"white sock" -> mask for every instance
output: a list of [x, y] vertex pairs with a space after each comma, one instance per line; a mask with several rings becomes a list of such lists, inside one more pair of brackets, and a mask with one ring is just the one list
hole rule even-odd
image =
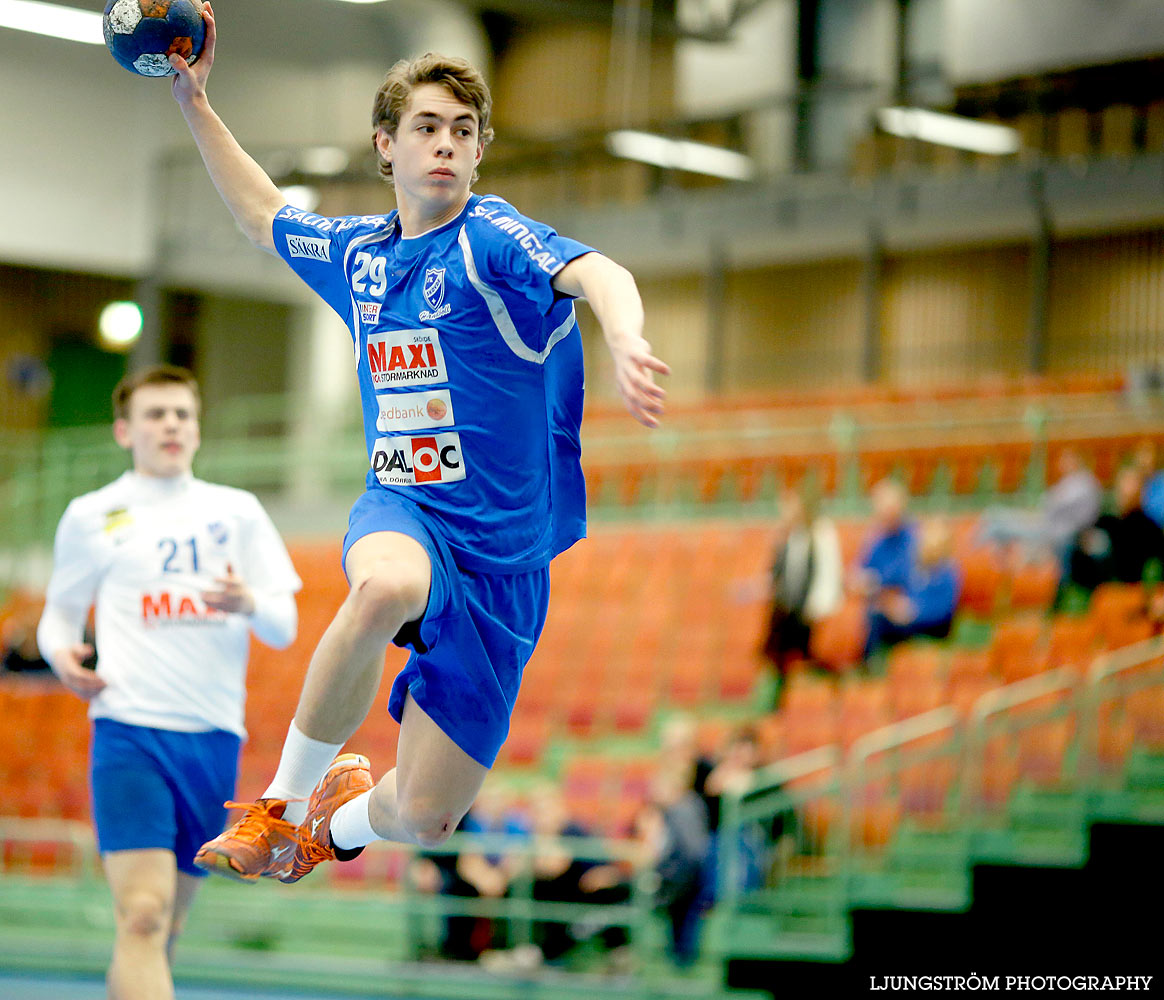
[[372, 828], [369, 816], [371, 789], [351, 799], [336, 810], [332, 817], [330, 825], [330, 833], [333, 844], [338, 848], [348, 850], [363, 847], [372, 842], [383, 839]]
[[307, 800], [344, 744], [330, 744], [310, 738], [300, 731], [293, 720], [289, 728], [276, 774], [262, 797], [289, 800], [283, 817], [294, 824], [301, 824], [306, 816]]

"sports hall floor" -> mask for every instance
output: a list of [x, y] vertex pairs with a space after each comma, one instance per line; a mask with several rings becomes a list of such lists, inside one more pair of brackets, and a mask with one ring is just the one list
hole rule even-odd
[[[104, 982], [95, 979], [10, 976], [0, 972], [0, 1000], [105, 1000]], [[176, 1000], [272, 1000], [276, 997], [292, 1000], [351, 1000], [351, 995], [288, 992], [285, 988], [277, 992], [258, 991], [250, 985], [242, 990], [198, 987], [183, 987], [179, 985], [176, 991]], [[400, 995], [380, 994], [380, 1000], [414, 1000]]]

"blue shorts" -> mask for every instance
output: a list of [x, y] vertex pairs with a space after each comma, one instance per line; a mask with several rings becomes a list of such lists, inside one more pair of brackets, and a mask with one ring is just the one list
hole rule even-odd
[[402, 533], [416, 540], [428, 554], [432, 569], [428, 604], [421, 619], [404, 627], [393, 642], [411, 651], [409, 659], [393, 685], [387, 710], [399, 723], [407, 694], [466, 753], [486, 768], [491, 768], [508, 734], [510, 717], [524, 670], [544, 626], [549, 601], [549, 573], [546, 567], [514, 574], [483, 574], [459, 568], [437, 526], [417, 504], [387, 490], [370, 489], [353, 505], [343, 547], [344, 562], [352, 543], [369, 534], [386, 531]]
[[173, 851], [179, 871], [200, 877], [207, 873], [193, 865], [193, 857], [202, 844], [223, 832], [227, 813], [222, 803], [234, 797], [241, 741], [236, 734], [219, 730], [195, 733], [179, 732], [129, 725], [109, 719], [94, 719], [90, 771], [91, 796], [100, 852], [161, 848]]

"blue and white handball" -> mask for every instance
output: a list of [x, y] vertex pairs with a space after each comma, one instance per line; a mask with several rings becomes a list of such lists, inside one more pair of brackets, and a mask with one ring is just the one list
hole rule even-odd
[[195, 62], [202, 51], [205, 40], [205, 25], [202, 18], [203, 0], [109, 0], [104, 7], [103, 24], [105, 42], [117, 62], [128, 70], [140, 75], [154, 77], [172, 76], [176, 73], [167, 59], [171, 53], [179, 54], [191, 64]]

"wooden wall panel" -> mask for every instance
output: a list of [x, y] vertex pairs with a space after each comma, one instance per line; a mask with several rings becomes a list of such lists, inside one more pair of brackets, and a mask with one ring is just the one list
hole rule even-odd
[[1022, 245], [912, 254], [890, 259], [885, 266], [881, 316], [882, 380], [895, 384], [946, 383], [995, 375], [1019, 375], [1024, 371], [1030, 306], [1029, 249]]
[[[608, 72], [610, 61], [610, 28], [603, 26], [565, 25], [540, 25], [523, 28], [510, 42], [498, 66], [492, 86], [495, 124], [498, 132], [543, 136], [568, 127], [616, 125], [608, 104]], [[650, 53], [649, 84], [646, 80], [646, 55], [640, 51], [637, 84], [632, 91], [630, 112], [635, 123], [669, 118], [674, 110], [673, 43], [662, 38], [653, 42]], [[621, 91], [616, 83], [614, 90], [621, 101]]]
[[724, 365], [725, 391], [747, 393], [771, 389], [804, 388], [851, 385], [859, 381], [863, 323], [862, 270], [858, 261], [831, 261], [796, 266], [739, 271], [728, 275], [726, 284], [725, 349]]
[[[694, 275], [674, 278], [638, 280], [645, 311], [645, 335], [655, 354], [671, 365], [672, 375], [661, 380], [673, 402], [694, 401], [703, 399], [707, 365], [707, 327], [706, 283], [702, 276]], [[587, 398], [594, 401], [619, 399], [613, 380], [611, 361], [597, 322], [589, 308], [582, 304], [578, 311], [585, 347]]]
[[1091, 373], [1119, 371], [1164, 357], [1164, 230], [1157, 230], [1067, 241], [1055, 245], [1052, 261], [1052, 284], [1049, 324], [1049, 372], [1054, 373]]

